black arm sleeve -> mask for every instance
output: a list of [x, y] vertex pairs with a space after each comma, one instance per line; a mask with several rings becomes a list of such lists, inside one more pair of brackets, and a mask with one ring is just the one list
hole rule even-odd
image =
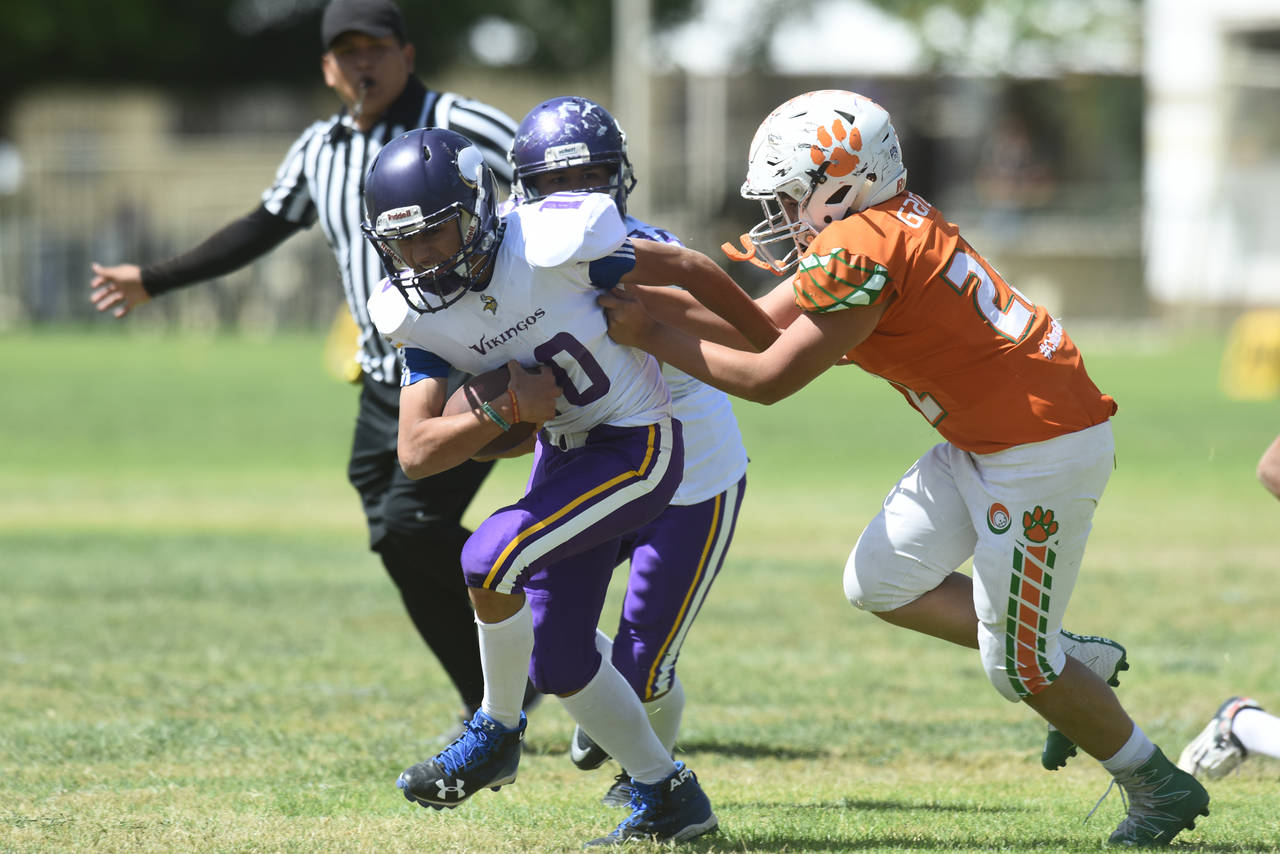
[[271, 213], [260, 206], [247, 215], [231, 222], [194, 248], [168, 260], [148, 265], [141, 269], [143, 288], [153, 297], [174, 289], [213, 278], [236, 270], [267, 253], [303, 227]]

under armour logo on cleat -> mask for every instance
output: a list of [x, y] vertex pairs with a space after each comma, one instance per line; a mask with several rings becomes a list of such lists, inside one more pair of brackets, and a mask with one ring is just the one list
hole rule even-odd
[[448, 800], [452, 792], [455, 800], [463, 800], [466, 796], [461, 780], [455, 785], [446, 785], [446, 781], [442, 779], [436, 781], [439, 797]]

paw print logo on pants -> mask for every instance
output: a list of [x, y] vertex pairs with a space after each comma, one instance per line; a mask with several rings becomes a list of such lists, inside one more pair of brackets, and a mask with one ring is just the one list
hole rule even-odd
[[1056, 534], [1059, 528], [1058, 524], [1054, 519], [1054, 514], [1051, 509], [1047, 510], [1037, 505], [1032, 511], [1024, 511], [1022, 522], [1026, 539], [1034, 543], [1046, 543], [1052, 535]]
[[835, 177], [845, 176], [853, 172], [860, 163], [860, 157], [854, 152], [861, 151], [863, 143], [860, 132], [856, 127], [846, 131], [844, 122], [838, 118], [831, 123], [830, 129], [821, 125], [816, 132], [818, 146], [810, 146], [810, 156], [816, 166], [829, 162], [826, 174]]

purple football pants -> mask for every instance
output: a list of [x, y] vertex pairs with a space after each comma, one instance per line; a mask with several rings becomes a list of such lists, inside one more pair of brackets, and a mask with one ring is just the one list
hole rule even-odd
[[526, 595], [532, 612], [535, 639], [529, 677], [542, 693], [565, 694], [583, 688], [597, 672], [601, 659], [595, 645], [595, 631], [624, 536], [650, 522], [666, 509], [683, 475], [683, 445], [680, 422], [672, 419], [641, 427], [599, 426], [589, 431], [576, 447], [559, 448], [540, 433], [539, 450], [526, 494], [516, 503], [500, 509], [480, 524], [463, 548], [462, 565], [468, 586]]
[[721, 568], [731, 542], [746, 486], [745, 476], [733, 486], [710, 499], [693, 505], [671, 505], [656, 519], [624, 538], [620, 561], [630, 558], [630, 574], [617, 632], [614, 637], [612, 660], [643, 702], [665, 694], [672, 687], [680, 649]]

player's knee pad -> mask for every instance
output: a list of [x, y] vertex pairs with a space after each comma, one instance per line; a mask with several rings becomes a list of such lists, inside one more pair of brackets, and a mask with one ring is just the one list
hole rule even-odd
[[938, 584], [937, 579], [924, 580], [923, 566], [915, 559], [898, 554], [894, 549], [884, 528], [873, 523], [863, 532], [847, 560], [843, 575], [844, 592], [851, 604], [860, 609], [872, 612], [890, 611], [908, 604]]
[[[495, 536], [491, 530], [483, 523], [478, 530], [465, 540], [460, 552], [460, 562], [467, 587], [486, 587], [494, 568], [502, 562], [511, 542], [503, 536]], [[514, 580], [514, 573], [509, 566], [503, 577]]]
[[1055, 681], [1065, 665], [1065, 655], [1061, 649], [1058, 633], [1045, 637], [1042, 644], [1034, 639], [1032, 643], [1006, 634], [1001, 625], [996, 632], [990, 624], [979, 623], [978, 630], [979, 646], [984, 669], [991, 683], [1002, 696], [1011, 702], [1019, 702], [1042, 691]]
[[497, 556], [495, 552], [483, 542], [473, 537], [464, 542], [460, 555], [460, 561], [464, 577], [468, 587], [482, 587], [489, 570]]

